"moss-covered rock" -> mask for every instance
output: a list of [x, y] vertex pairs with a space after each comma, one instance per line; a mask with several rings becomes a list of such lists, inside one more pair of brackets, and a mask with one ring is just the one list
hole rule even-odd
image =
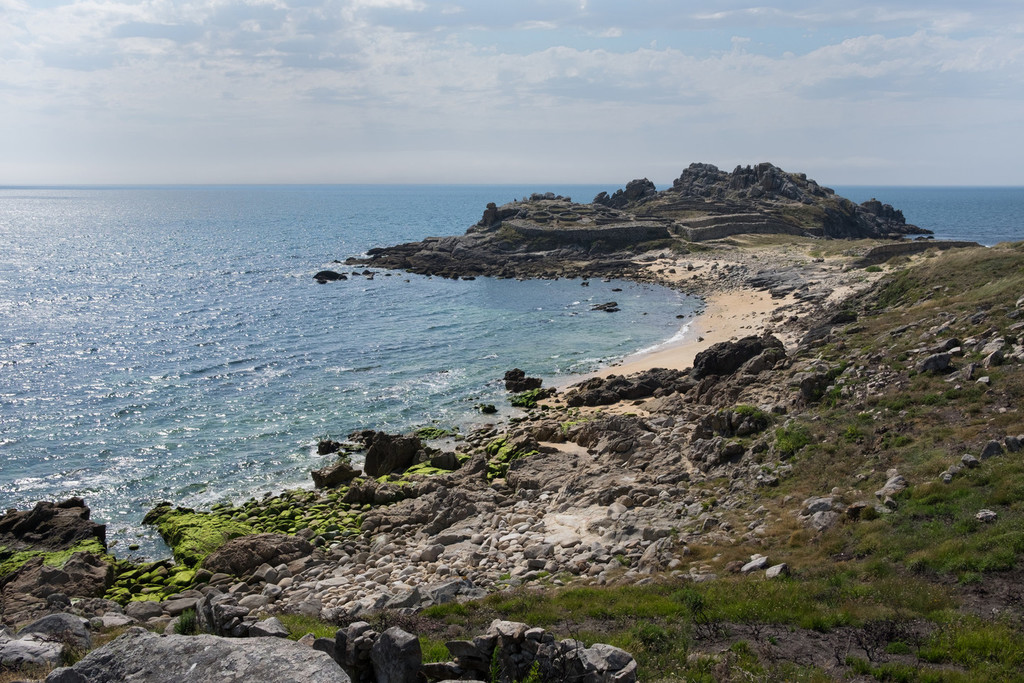
[[165, 502], [152, 510], [144, 517], [144, 523], [155, 525], [164, 540], [171, 548], [176, 560], [190, 567], [196, 565], [212, 552], [231, 539], [255, 533], [251, 526], [235, 521], [229, 517], [218, 514], [198, 512], [188, 508], [173, 508]]
[[32, 550], [14, 551], [6, 546], [0, 546], [0, 580], [12, 574], [33, 558], [39, 556], [43, 556], [43, 563], [48, 566], [60, 568], [70, 559], [71, 555], [77, 552], [87, 552], [106, 558], [106, 548], [99, 540], [91, 539], [79, 542], [67, 549], [54, 551]]

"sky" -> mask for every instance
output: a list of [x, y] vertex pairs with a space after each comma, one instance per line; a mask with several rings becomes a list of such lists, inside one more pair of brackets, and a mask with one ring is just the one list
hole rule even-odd
[[516, 0], [0, 0], [0, 184], [332, 183], [614, 183], [647, 176], [662, 188], [692, 162], [712, 163], [725, 169], [767, 161], [830, 185], [1024, 185], [1024, 3], [1020, 0], [775, 0]]

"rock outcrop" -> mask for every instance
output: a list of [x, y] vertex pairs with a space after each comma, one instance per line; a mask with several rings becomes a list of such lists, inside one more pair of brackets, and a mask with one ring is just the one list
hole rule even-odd
[[219, 683], [226, 681], [302, 681], [310, 683], [349, 683], [351, 679], [331, 657], [325, 653], [289, 640], [279, 638], [229, 639], [208, 635], [187, 636], [154, 634], [136, 626], [105, 646], [90, 653], [72, 667], [54, 670], [45, 680], [49, 683], [101, 683], [109, 681], [148, 683], [177, 683], [184, 681]]
[[366, 258], [350, 258], [346, 262], [456, 278], [483, 275], [506, 277], [635, 276], [639, 271], [634, 257], [638, 251], [671, 247], [685, 254], [689, 244], [741, 234], [786, 234], [834, 238], [894, 238], [931, 232], [907, 223], [901, 211], [873, 199], [858, 205], [798, 173], [789, 173], [767, 162], [725, 172], [710, 164], [691, 164], [669, 188], [659, 192], [648, 179], [634, 180], [612, 194], [601, 192], [589, 205], [551, 194], [538, 194], [500, 206], [488, 204], [480, 221], [460, 237], [431, 237], [418, 242], [368, 250]]
[[40, 501], [30, 510], [24, 511], [12, 510], [0, 515], [0, 546], [7, 546], [13, 549], [31, 548], [36, 549], [62, 550], [84, 541], [96, 540], [105, 546], [105, 526], [90, 521], [90, 511], [82, 498], [74, 497], [61, 502]]

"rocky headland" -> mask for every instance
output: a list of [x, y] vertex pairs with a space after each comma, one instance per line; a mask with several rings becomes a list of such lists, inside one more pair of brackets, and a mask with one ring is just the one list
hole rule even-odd
[[[325, 465], [312, 473], [314, 487], [199, 511], [160, 503], [146, 516], [173, 549], [175, 558], [138, 565], [113, 558], [81, 499], [0, 515], [2, 619], [13, 628], [0, 634], [3, 665], [63, 665], [47, 681], [178, 680], [184, 665], [208, 668], [208, 681], [243, 675], [258, 680], [684, 680], [767, 680], [951, 676], [950, 680], [1013, 680], [1023, 613], [1012, 599], [1023, 534], [1020, 396], [1024, 389], [1024, 252], [1019, 244], [984, 248], [888, 238], [921, 232], [890, 206], [852, 204], [808, 179], [762, 164], [729, 172], [694, 164], [663, 193], [641, 180], [585, 206], [543, 195], [499, 207], [491, 205], [467, 234], [370, 251], [357, 265], [455, 277], [629, 277], [679, 287], [708, 297], [699, 336], [658, 368], [630, 362], [555, 391], [519, 370], [505, 376], [518, 417], [480, 427], [430, 427], [405, 435], [366, 430], [320, 446]], [[977, 633], [1005, 646], [999, 655], [970, 639]], [[124, 634], [75, 663], [99, 639]], [[268, 644], [250, 651], [239, 645], [255, 638]]]

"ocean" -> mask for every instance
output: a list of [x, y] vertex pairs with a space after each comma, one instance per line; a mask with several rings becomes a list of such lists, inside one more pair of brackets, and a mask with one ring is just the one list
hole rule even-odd
[[[367, 278], [336, 262], [378, 246], [461, 233], [478, 220], [487, 202], [503, 203], [538, 191], [552, 191], [584, 201], [615, 187], [445, 186], [244, 186], [238, 187], [0, 188], [0, 509], [30, 507], [36, 500], [84, 496], [118, 552], [135, 543], [144, 557], [168, 554], [151, 529], [140, 527], [143, 514], [159, 500], [198, 508], [310, 484], [309, 471], [331, 460], [315, 454], [317, 440], [371, 427], [397, 433], [428, 425], [448, 427], [489, 421], [474, 406], [491, 402], [510, 414], [501, 377], [515, 366], [555, 384], [681, 334], [701, 302], [666, 288], [625, 282], [581, 281], [446, 280], [390, 272]], [[1024, 189], [857, 187], [836, 189], [857, 202], [874, 197], [904, 210], [908, 221], [937, 231], [937, 237], [971, 239], [987, 244], [1020, 239]], [[311, 275], [325, 267], [350, 274], [347, 280], [318, 286]], [[593, 304], [617, 300], [619, 313], [591, 311]]]

